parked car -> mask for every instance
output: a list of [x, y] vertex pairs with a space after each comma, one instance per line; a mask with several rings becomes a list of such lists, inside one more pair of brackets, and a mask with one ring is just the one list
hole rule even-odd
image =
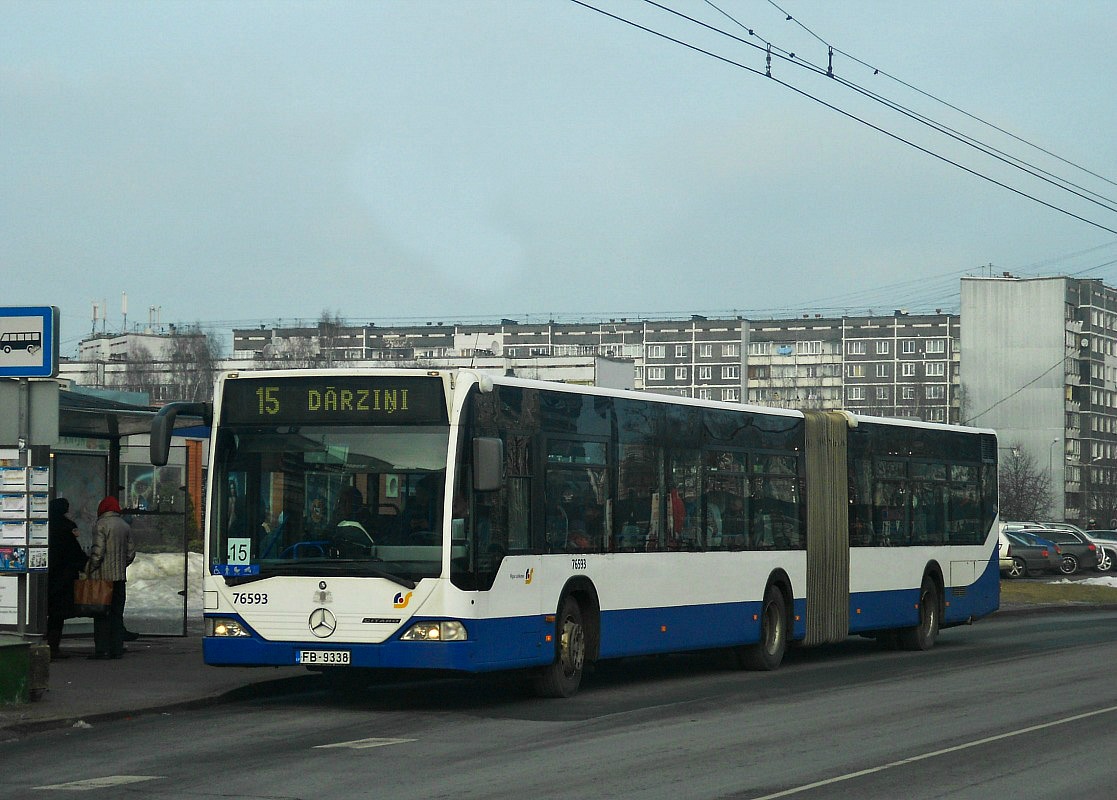
[[1081, 570], [1092, 569], [1098, 565], [1097, 545], [1088, 538], [1084, 532], [1077, 532], [1064, 528], [1045, 527], [1020, 531], [1016, 534], [1026, 538], [1030, 536], [1041, 537], [1057, 544], [1061, 553], [1059, 564], [1059, 571], [1067, 575], [1073, 574]]
[[1061, 556], [1053, 542], [1046, 542], [1038, 537], [1024, 538], [1019, 533], [1003, 532], [1001, 536], [1003, 542], [1007, 542], [1007, 547], [1002, 543], [1002, 554], [1007, 554], [1012, 563], [1004, 571], [1005, 576], [1011, 578], [1023, 577], [1029, 574], [1059, 571]]
[[999, 535], [999, 544], [998, 548], [999, 556], [999, 569], [1001, 574], [1006, 576], [1012, 571], [1013, 565], [1013, 559], [1009, 552], [1010, 546], [1010, 542], [1002, 530]]
[[1106, 573], [1114, 570], [1117, 565], [1117, 530], [1095, 530], [1086, 530], [1085, 535], [1098, 546], [1098, 563], [1096, 568], [1098, 572]]
[[1044, 527], [1043, 523], [1032, 521], [1001, 521], [1000, 526], [1001, 532], [1017, 532], [1021, 530]]

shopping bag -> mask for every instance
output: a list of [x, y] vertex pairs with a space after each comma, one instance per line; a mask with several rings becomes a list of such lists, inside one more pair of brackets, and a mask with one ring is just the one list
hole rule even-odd
[[113, 582], [106, 579], [90, 578], [80, 574], [74, 583], [74, 616], [81, 617], [96, 617], [108, 615], [113, 593]]

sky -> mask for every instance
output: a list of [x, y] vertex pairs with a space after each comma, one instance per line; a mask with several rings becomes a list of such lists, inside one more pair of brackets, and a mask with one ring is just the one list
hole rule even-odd
[[[228, 328], [316, 321], [325, 312], [356, 324], [576, 320], [690, 315], [772, 317], [957, 310], [960, 276], [994, 273], [1095, 277], [1117, 286], [1117, 58], [1117, 5], [1109, 0], [899, 3], [819, 0], [583, 0], [498, 0], [386, 2], [0, 1], [0, 306], [59, 306], [64, 357], [93, 329], [93, 307], [100, 303], [98, 332], [196, 323], [227, 338]], [[996, 159], [917, 121], [939, 124], [1002, 154]]]

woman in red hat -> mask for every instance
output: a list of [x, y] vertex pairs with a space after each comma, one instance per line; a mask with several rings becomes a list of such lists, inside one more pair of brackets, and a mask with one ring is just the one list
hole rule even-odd
[[98, 517], [94, 530], [87, 571], [92, 576], [113, 581], [113, 593], [109, 615], [94, 618], [94, 659], [121, 658], [124, 651], [124, 624], [123, 615], [126, 597], [126, 569], [133, 562], [136, 553], [130, 527], [121, 514], [121, 509], [116, 496], [106, 496], [98, 506]]

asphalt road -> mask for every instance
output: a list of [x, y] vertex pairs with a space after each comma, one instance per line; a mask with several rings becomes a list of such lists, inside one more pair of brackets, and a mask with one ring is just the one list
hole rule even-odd
[[308, 680], [308, 692], [187, 711], [138, 717], [85, 728], [45, 731], [5, 745], [0, 798], [68, 796], [97, 782], [83, 797], [348, 799], [353, 798], [669, 798], [1002, 798], [1113, 798], [1113, 755], [1117, 753], [1117, 611], [1076, 611], [1002, 616], [942, 633], [935, 649], [927, 653], [887, 652], [866, 639], [792, 653], [778, 673], [739, 673], [721, 656], [691, 655], [614, 662], [601, 667], [572, 700], [536, 700], [509, 678], [383, 682], [339, 696]]

